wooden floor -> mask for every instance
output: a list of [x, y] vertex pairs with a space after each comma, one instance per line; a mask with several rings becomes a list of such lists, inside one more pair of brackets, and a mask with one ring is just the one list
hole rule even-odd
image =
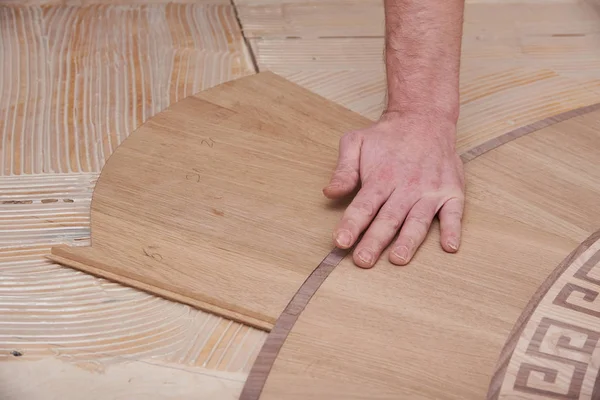
[[[381, 1], [326, 0], [322, 1], [252, 0], [163, 2], [68, 0], [56, 1], [0, 0], [0, 312], [0, 395], [9, 400], [90, 398], [101, 387], [106, 398], [237, 399], [256, 356], [267, 336], [263, 331], [54, 264], [45, 258], [51, 246], [90, 244], [90, 197], [101, 169], [116, 147], [147, 119], [185, 97], [227, 81], [269, 70], [373, 120], [381, 111], [385, 89], [383, 73], [383, 13]], [[496, 137], [562, 113], [600, 102], [600, 3], [594, 0], [512, 2], [474, 1], [467, 3], [461, 75], [461, 115], [459, 123], [459, 150], [464, 154]], [[323, 296], [336, 295], [335, 279]], [[273, 385], [268, 393], [276, 399], [279, 388]], [[583, 228], [573, 237], [584, 239]], [[283, 360], [279, 370], [288, 373]]]

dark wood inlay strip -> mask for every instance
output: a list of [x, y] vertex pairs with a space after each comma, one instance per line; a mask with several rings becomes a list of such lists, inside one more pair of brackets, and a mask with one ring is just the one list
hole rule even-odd
[[327, 277], [345, 256], [349, 253], [350, 249], [344, 249], [334, 248], [323, 260], [305, 281], [296, 294], [287, 305], [268, 336], [255, 361], [250, 371], [239, 399], [242, 400], [258, 400], [268, 376], [278, 354], [299, 315], [304, 309], [314, 294]]
[[592, 397], [591, 398], [592, 400], [596, 400], [600, 399], [600, 371], [597, 375], [592, 393]]
[[[290, 301], [270, 332], [253, 365], [246, 381], [239, 400], [258, 400], [277, 356], [299, 315], [304, 309], [315, 292], [338, 264], [352, 249], [345, 250], [334, 248], [310, 275]], [[589, 238], [573, 253], [564, 262], [569, 264], [559, 266], [538, 290], [528, 305], [510, 334], [510, 338], [502, 351], [500, 359], [500, 366], [493, 378], [488, 395], [488, 399], [496, 399], [509, 361], [519, 336], [535, 307], [551, 285], [570, 263], [575, 258], [593, 242], [592, 237], [600, 236], [600, 231]], [[488, 152], [509, 142], [533, 132], [560, 122], [595, 111], [600, 109], [600, 103], [568, 111], [533, 123], [506, 133], [496, 138], [491, 139], [476, 147], [461, 154], [462, 162], [467, 163]], [[587, 243], [586, 247], [582, 248]]]
[[481, 155], [509, 142], [533, 132], [578, 116], [580, 116], [595, 111], [600, 110], [600, 102], [592, 105], [579, 108], [572, 110], [541, 120], [506, 133], [496, 138], [491, 139], [476, 147], [461, 154], [461, 158], [465, 163], [473, 160]]

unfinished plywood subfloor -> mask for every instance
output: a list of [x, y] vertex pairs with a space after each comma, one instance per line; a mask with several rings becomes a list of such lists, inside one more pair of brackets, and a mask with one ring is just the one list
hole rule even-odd
[[100, 6], [0, 7], [2, 38], [0, 53], [3, 60], [0, 131], [3, 135], [0, 156], [0, 174], [5, 175], [99, 172], [107, 158], [128, 135], [150, 117], [175, 102], [201, 90], [254, 72], [237, 26], [233, 8], [226, 5], [178, 5], [171, 4], [132, 7]]
[[[47, 400], [49, 393], [61, 398], [93, 398], [94, 383], [113, 386], [115, 396], [149, 393], [155, 398], [215, 398], [215, 391], [225, 398], [236, 398], [244, 378], [266, 334], [232, 321], [56, 265], [45, 258], [54, 244], [89, 244], [89, 214], [92, 191], [102, 167], [117, 146], [142, 123], [171, 104], [191, 94], [229, 80], [254, 73], [230, 2], [203, 2], [192, 4], [156, 4], [98, 5], [97, 1], [86, 7], [71, 1], [41, 6], [0, 6], [0, 172], [0, 328], [0, 357], [1, 363], [0, 393], [10, 398]], [[31, 374], [53, 377], [48, 381], [31, 388]], [[154, 379], [140, 378], [150, 371]], [[73, 380], [81, 383], [74, 391]], [[170, 379], [155, 379], [166, 374]], [[205, 376], [200, 385], [197, 376]]]

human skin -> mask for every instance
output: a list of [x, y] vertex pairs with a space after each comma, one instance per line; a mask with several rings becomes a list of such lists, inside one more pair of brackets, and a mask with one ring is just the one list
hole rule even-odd
[[379, 120], [370, 127], [345, 133], [340, 141], [337, 167], [323, 192], [328, 198], [337, 199], [350, 195], [360, 188], [335, 228], [333, 235], [336, 247], [349, 248], [356, 244], [352, 258], [359, 267], [371, 268], [390, 244], [389, 261], [398, 265], [408, 264], [425, 238], [437, 214], [440, 224], [440, 244], [446, 252], [456, 252], [460, 245], [465, 188], [463, 166], [456, 149], [456, 126], [459, 114], [459, 76], [464, 0], [384, 0], [385, 12], [385, 59], [387, 78], [387, 105]]

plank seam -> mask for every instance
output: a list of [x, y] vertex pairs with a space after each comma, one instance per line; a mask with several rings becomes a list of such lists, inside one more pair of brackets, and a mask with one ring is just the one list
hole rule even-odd
[[245, 48], [249, 55], [255, 73], [257, 73], [259, 70], [257, 59], [251, 46], [249, 42], [249, 38], [246, 36], [239, 13], [238, 7], [235, 3], [235, 0], [230, 0], [230, 3], [234, 11], [234, 13], [241, 35], [243, 39]]

